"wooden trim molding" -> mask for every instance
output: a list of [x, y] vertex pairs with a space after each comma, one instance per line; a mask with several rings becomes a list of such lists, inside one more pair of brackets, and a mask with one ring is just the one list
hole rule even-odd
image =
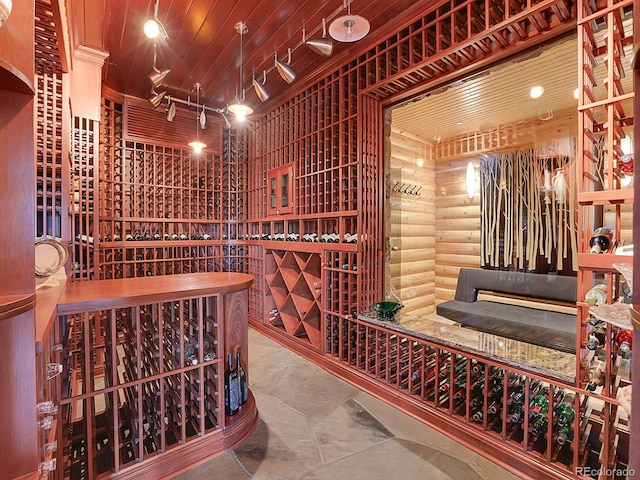
[[34, 292], [33, 294], [0, 296], [0, 321], [16, 316], [35, 308], [36, 302], [36, 296]]
[[28, 95], [35, 95], [35, 89], [32, 81], [31, 81], [18, 69], [4, 60], [0, 59], [0, 89], [3, 89]]

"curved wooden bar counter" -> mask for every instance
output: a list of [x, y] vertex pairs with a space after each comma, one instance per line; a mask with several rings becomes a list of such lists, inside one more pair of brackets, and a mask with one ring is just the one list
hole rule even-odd
[[197, 273], [165, 276], [67, 283], [58, 303], [58, 321], [52, 330], [61, 345], [51, 350], [59, 351], [62, 373], [57, 377], [58, 388], [52, 400], [58, 405], [57, 468], [64, 478], [75, 478], [76, 472], [87, 478], [161, 478], [234, 448], [256, 428], [258, 413], [252, 394], [235, 416], [225, 416], [224, 393], [224, 373], [227, 355], [240, 353], [247, 376], [248, 289], [254, 279], [249, 275], [234, 273]]

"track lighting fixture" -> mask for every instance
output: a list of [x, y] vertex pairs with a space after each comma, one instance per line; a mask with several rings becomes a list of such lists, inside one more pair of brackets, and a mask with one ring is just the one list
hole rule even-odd
[[151, 94], [152, 94], [150, 98], [149, 99], [150, 103], [152, 104], [154, 108], [157, 108], [160, 104], [167, 93], [166, 91], [160, 92], [156, 92], [156, 91], [152, 89]]
[[310, 49], [319, 54], [328, 57], [332, 55], [333, 47], [333, 42], [330, 38], [326, 38], [326, 20], [327, 19], [323, 18], [323, 34], [322, 38], [315, 38], [306, 40], [305, 35], [305, 31], [303, 28], [303, 43], [307, 45]]
[[245, 23], [241, 21], [234, 26], [235, 30], [240, 34], [240, 66], [239, 71], [240, 81], [239, 85], [242, 90], [242, 101], [240, 101], [236, 92], [236, 103], [228, 106], [228, 111], [234, 114], [239, 121], [244, 121], [247, 116], [253, 113], [253, 109], [249, 106], [244, 104], [245, 92], [242, 88], [243, 74], [242, 76], [243, 68], [242, 48], [243, 46], [243, 35], [248, 32], [248, 28]]
[[148, 20], [144, 23], [143, 30], [147, 37], [154, 40], [158, 39], [163, 40], [168, 40], [168, 35], [165, 28], [158, 18], [159, 0], [156, 0], [154, 10], [154, 17]]
[[168, 97], [167, 115], [166, 116], [167, 121], [171, 122], [175, 119], [176, 113], [176, 103], [171, 101], [171, 97]]
[[347, 10], [347, 14], [337, 18], [329, 25], [329, 33], [331, 37], [340, 42], [355, 42], [365, 37], [368, 33], [370, 29], [370, 24], [364, 17], [357, 15], [351, 15], [350, 6], [353, 0], [344, 0], [344, 6]]
[[147, 76], [152, 84], [153, 88], [159, 88], [162, 84], [165, 79], [171, 71], [170, 69], [165, 69], [161, 71], [156, 68], [154, 63], [154, 70]]
[[[204, 142], [200, 141], [198, 133], [200, 128], [199, 127], [204, 128], [202, 120], [203, 115], [205, 118], [205, 126], [206, 124], [206, 115], [204, 114], [205, 108], [203, 104], [202, 108], [201, 113], [196, 115], [196, 139], [188, 144], [193, 150], [195, 154], [201, 153], [203, 149], [207, 146]], [[197, 107], [201, 106], [200, 105], [200, 92], [202, 87], [200, 83], [195, 83], [194, 88], [196, 89], [197, 101]]]
[[296, 72], [290, 67], [291, 59], [291, 48], [288, 51], [288, 62], [286, 63], [279, 61], [276, 53], [275, 61], [275, 65], [280, 75], [286, 82], [290, 84], [294, 81], [296, 77]]
[[262, 102], [266, 101], [269, 97], [269, 94], [265, 87], [266, 79], [266, 69], [263, 73], [263, 79], [262, 83], [255, 79], [255, 76], [253, 77], [252, 82], [257, 95]]

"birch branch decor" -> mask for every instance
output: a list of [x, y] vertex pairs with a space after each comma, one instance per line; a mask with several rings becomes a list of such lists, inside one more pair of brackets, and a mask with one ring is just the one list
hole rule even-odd
[[[480, 179], [481, 225], [480, 240], [481, 266], [487, 268], [524, 271], [558, 271], [568, 268], [575, 269], [577, 237], [575, 181], [575, 152], [567, 152], [570, 156], [558, 155], [553, 144], [547, 146], [491, 155], [483, 155], [480, 161]], [[539, 260], [544, 260], [544, 265], [539, 264]]]

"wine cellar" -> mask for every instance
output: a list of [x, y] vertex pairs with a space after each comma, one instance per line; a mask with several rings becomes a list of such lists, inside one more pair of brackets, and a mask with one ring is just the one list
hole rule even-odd
[[[0, 233], [0, 242], [19, 245], [15, 254], [0, 254], [3, 265], [16, 265], [18, 274], [0, 273], [7, 286], [1, 295], [0, 332], [29, 359], [19, 366], [9, 350], [0, 356], [9, 368], [8, 385], [23, 383], [25, 400], [2, 425], [10, 438], [21, 437], [6, 477], [66, 479], [151, 478], [181, 471], [239, 446], [257, 427], [259, 406], [249, 388], [248, 329], [252, 328], [328, 371], [525, 478], [622, 480], [638, 466], [631, 417], [634, 311], [632, 287], [634, 257], [628, 253], [638, 221], [634, 221], [633, 157], [622, 151], [624, 139], [640, 142], [634, 127], [638, 28], [634, 18], [637, 0], [603, 2], [464, 0], [421, 1], [362, 46], [344, 53], [325, 70], [272, 100], [244, 126], [229, 123], [226, 110], [200, 105], [200, 83], [183, 100], [167, 96], [162, 107], [104, 82], [113, 66], [105, 52], [82, 47], [73, 54], [73, 68], [57, 24], [74, 22], [55, 1], [35, 0], [31, 13], [14, 4], [19, 26], [37, 45], [28, 62], [0, 45], [0, 96], [8, 106], [5, 118], [32, 130], [33, 138], [1, 125], [0, 163], [13, 174], [0, 181], [6, 190], [20, 190], [20, 212], [0, 206], [13, 231]], [[536, 216], [533, 206], [513, 222], [511, 234], [498, 231], [509, 219], [493, 218], [496, 257], [485, 263], [487, 228], [483, 207], [497, 213], [504, 177], [491, 192], [481, 176], [476, 197], [464, 190], [466, 163], [481, 171], [494, 153], [516, 148], [518, 137], [542, 124], [542, 132], [571, 131], [569, 154], [546, 155], [532, 148], [530, 175], [542, 184], [531, 188], [542, 208], [556, 198], [544, 169], [568, 171], [567, 227], [547, 236], [575, 248], [574, 255], [534, 253], [554, 267], [542, 274], [574, 277], [577, 297], [557, 311], [575, 316], [575, 344], [561, 350], [447, 322], [433, 322], [439, 304], [456, 299], [460, 268], [539, 274], [530, 264], [507, 267], [508, 240]], [[578, 68], [576, 107], [568, 115], [544, 109], [534, 120], [501, 124], [455, 136], [424, 138], [394, 125], [390, 111], [408, 102], [427, 99], [476, 78], [495, 78], [484, 71], [523, 55], [527, 60], [559, 39], [575, 39]], [[69, 257], [33, 282], [31, 240], [34, 236], [59, 244]], [[534, 308], [515, 289], [506, 301], [512, 307]], [[195, 133], [207, 148], [196, 154], [184, 141]], [[168, 58], [154, 48], [153, 69]], [[35, 419], [37, 427], [21, 435], [22, 424]], [[397, 306], [399, 320], [382, 307], [386, 303]], [[0, 404], [14, 404], [6, 387]], [[12, 170], [14, 157], [30, 168]]]

